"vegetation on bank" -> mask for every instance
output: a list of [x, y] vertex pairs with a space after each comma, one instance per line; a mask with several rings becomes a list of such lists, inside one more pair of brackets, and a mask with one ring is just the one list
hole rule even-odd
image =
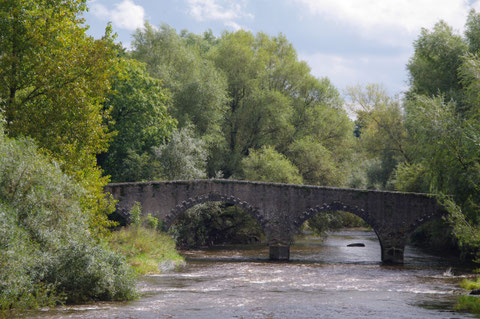
[[124, 261], [123, 257], [110, 251], [106, 243], [93, 235], [89, 226], [88, 216], [82, 209], [82, 199], [87, 191], [82, 185], [63, 173], [58, 165], [43, 154], [31, 139], [12, 139], [5, 137], [0, 126], [0, 221], [0, 311], [6, 311], [10, 309], [34, 308], [62, 303], [77, 303], [92, 300], [123, 300], [135, 298], [135, 275]]
[[176, 269], [180, 267], [184, 264], [184, 259], [178, 253], [175, 248], [175, 241], [167, 234], [159, 230], [162, 227], [158, 224], [158, 220], [150, 215], [142, 216], [142, 211], [140, 203], [136, 203], [131, 210], [131, 221], [130, 225], [113, 232], [109, 238], [109, 243], [113, 250], [125, 257], [128, 264], [140, 275], [160, 274], [164, 271], [168, 271]]

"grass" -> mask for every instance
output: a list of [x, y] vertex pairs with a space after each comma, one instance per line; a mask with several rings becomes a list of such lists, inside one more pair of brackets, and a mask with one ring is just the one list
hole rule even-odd
[[161, 272], [159, 265], [166, 262], [171, 263], [178, 267], [184, 264], [184, 260], [175, 249], [175, 242], [167, 234], [148, 228], [141, 226], [130, 226], [125, 227], [118, 231], [113, 232], [111, 236], [110, 243], [111, 247], [116, 251], [126, 257], [128, 263], [136, 270], [138, 274], [143, 275], [160, 274]]
[[[480, 314], [480, 297], [467, 295], [459, 297], [455, 306], [455, 310], [460, 311], [466, 311], [471, 313]], [[461, 287], [468, 290], [473, 290], [480, 289], [480, 278], [475, 281], [464, 279], [460, 284]]]

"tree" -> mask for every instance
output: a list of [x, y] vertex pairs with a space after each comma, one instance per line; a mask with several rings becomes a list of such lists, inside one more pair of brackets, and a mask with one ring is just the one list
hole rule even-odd
[[255, 36], [245, 30], [232, 33], [225, 32], [211, 51], [210, 57], [225, 74], [228, 82], [228, 94], [230, 98], [223, 128], [226, 144], [218, 154], [221, 158], [221, 169], [226, 177], [238, 174], [241, 160], [248, 155], [250, 149], [258, 149], [268, 145], [274, 146], [279, 152], [286, 154], [292, 141], [310, 135], [331, 150], [342, 144], [350, 134], [349, 129], [350, 121], [341, 108], [341, 100], [337, 91], [327, 79], [318, 80], [311, 75], [307, 64], [298, 60], [295, 50], [282, 34], [274, 38], [261, 33]]
[[398, 99], [389, 97], [384, 88], [376, 84], [369, 84], [364, 88], [360, 86], [347, 88], [347, 95], [349, 98], [351, 107], [357, 115], [357, 131], [359, 147], [361, 151], [367, 160], [375, 160], [375, 166], [366, 165], [367, 175], [368, 180], [367, 185], [381, 188], [385, 188], [394, 170], [398, 163], [411, 161], [408, 148], [408, 135], [404, 125], [404, 117], [402, 108]]
[[86, 0], [9, 0], [0, 2], [0, 98], [4, 101], [3, 105], [6, 121], [5, 131], [10, 137], [29, 136], [35, 139], [41, 148], [53, 156], [67, 173], [83, 184], [89, 190], [83, 200], [83, 206], [91, 218], [91, 225], [97, 232], [107, 223], [105, 213], [113, 208], [106, 199], [102, 189], [108, 180], [101, 177], [101, 172], [96, 166], [96, 154], [106, 150], [107, 144], [111, 136], [108, 132], [103, 120], [109, 111], [102, 110], [102, 104], [110, 86], [109, 79], [116, 64], [116, 58], [109, 27], [101, 40], [96, 40], [86, 35], [87, 27], [83, 25], [84, 21], [80, 16], [86, 9]]
[[111, 175], [112, 181], [136, 181], [158, 177], [158, 165], [152, 164], [153, 148], [165, 143], [168, 137], [175, 127], [176, 121], [168, 113], [167, 106], [168, 96], [160, 81], [148, 75], [145, 65], [132, 59], [126, 59], [122, 62], [120, 71], [112, 80], [112, 92], [105, 103], [106, 109], [111, 109], [110, 116], [111, 120], [109, 127], [111, 131], [116, 132], [107, 152], [98, 157], [99, 163], [107, 175]]
[[260, 181], [286, 183], [302, 184], [302, 178], [297, 168], [283, 155], [277, 152], [272, 147], [264, 146], [260, 151], [250, 150], [250, 155], [242, 160], [243, 175], [245, 179], [255, 181]]
[[[468, 52], [468, 47], [462, 37], [453, 33], [453, 29], [443, 21], [439, 21], [434, 27], [432, 31], [426, 29], [422, 29], [420, 36], [414, 43], [415, 54], [408, 63], [407, 68], [410, 74], [410, 93], [425, 95], [431, 97], [441, 94], [445, 97], [446, 101], [453, 99], [458, 103], [458, 107], [462, 108], [462, 95], [461, 91], [462, 87], [458, 74], [458, 69], [462, 63], [462, 56]], [[469, 35], [472, 39], [474, 35]]]
[[341, 163], [334, 161], [333, 156], [329, 150], [324, 147], [321, 143], [310, 137], [308, 137], [293, 142], [289, 149], [288, 156], [296, 166], [301, 174], [305, 183], [311, 185], [334, 186], [339, 186], [344, 184], [346, 175]]
[[154, 148], [154, 152], [162, 167], [162, 177], [171, 180], [179, 179], [184, 180], [193, 179], [206, 178], [207, 151], [206, 144], [202, 139], [194, 137], [193, 127], [187, 126], [175, 132], [168, 143]]
[[[134, 35], [132, 57], [147, 64], [148, 73], [153, 77], [161, 80], [166, 88], [170, 89], [172, 102], [171, 113], [178, 121], [179, 129], [193, 123], [195, 132], [200, 135], [213, 135], [212, 139], [218, 138], [218, 134], [226, 100], [225, 89], [225, 80], [209, 60], [203, 58], [202, 54], [205, 49], [196, 44], [201, 40], [194, 40], [193, 36], [186, 35], [182, 39], [173, 28], [163, 24], [158, 30], [146, 22], [144, 29], [136, 31]], [[203, 45], [208, 45], [211, 34], [205, 33]]]

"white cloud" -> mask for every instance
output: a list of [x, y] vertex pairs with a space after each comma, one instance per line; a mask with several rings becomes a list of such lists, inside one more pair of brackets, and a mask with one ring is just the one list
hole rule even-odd
[[111, 21], [114, 26], [122, 29], [131, 30], [135, 30], [138, 28], [142, 28], [144, 24], [144, 16], [145, 14], [143, 6], [137, 5], [131, 0], [123, 0], [122, 2], [116, 3], [113, 9], [109, 10], [103, 5], [94, 0], [90, 7], [90, 11], [96, 16], [101, 19], [107, 20]]
[[220, 21], [226, 26], [236, 30], [244, 28], [236, 21], [243, 18], [253, 18], [253, 15], [244, 11], [245, 4], [244, 1], [220, 0], [188, 0], [189, 14], [198, 21]]
[[462, 30], [466, 16], [471, 8], [480, 9], [480, 0], [471, 1], [467, 0], [398, 0], [394, 1], [382, 0], [291, 0], [295, 3], [298, 3], [304, 6], [310, 14], [317, 15], [343, 24], [347, 24], [359, 29], [363, 34], [376, 36], [383, 31], [392, 30], [399, 30], [411, 34], [417, 34], [420, 28], [425, 27], [430, 28], [441, 19], [445, 20], [449, 24], [458, 30]]
[[408, 86], [404, 80], [406, 76], [405, 64], [407, 63], [410, 52], [406, 52], [392, 56], [352, 55], [347, 56], [318, 53], [308, 54], [299, 54], [300, 59], [306, 61], [312, 70], [312, 74], [318, 77], [328, 77], [338, 89], [343, 90], [348, 86], [357, 85], [365, 85], [371, 83], [382, 83], [387, 89], [390, 94], [394, 95], [406, 90]]

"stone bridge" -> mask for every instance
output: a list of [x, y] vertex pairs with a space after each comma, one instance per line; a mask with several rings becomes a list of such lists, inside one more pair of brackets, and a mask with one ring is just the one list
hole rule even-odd
[[172, 225], [176, 218], [195, 205], [207, 202], [225, 202], [241, 207], [257, 220], [266, 235], [270, 251], [270, 260], [289, 260], [289, 247], [297, 230], [308, 219], [319, 213], [333, 211], [346, 211], [358, 216], [371, 226], [377, 235], [381, 246], [381, 258], [384, 263], [403, 263], [404, 247], [411, 232], [419, 226], [433, 218], [437, 218], [446, 213], [432, 195], [420, 194], [312, 186], [214, 179], [205, 180], [144, 182], [130, 183], [116, 183], [107, 185], [105, 191], [110, 193], [118, 200], [117, 211], [127, 215], [135, 201], [140, 202], [144, 213], [148, 212], [165, 222], [167, 229]]

